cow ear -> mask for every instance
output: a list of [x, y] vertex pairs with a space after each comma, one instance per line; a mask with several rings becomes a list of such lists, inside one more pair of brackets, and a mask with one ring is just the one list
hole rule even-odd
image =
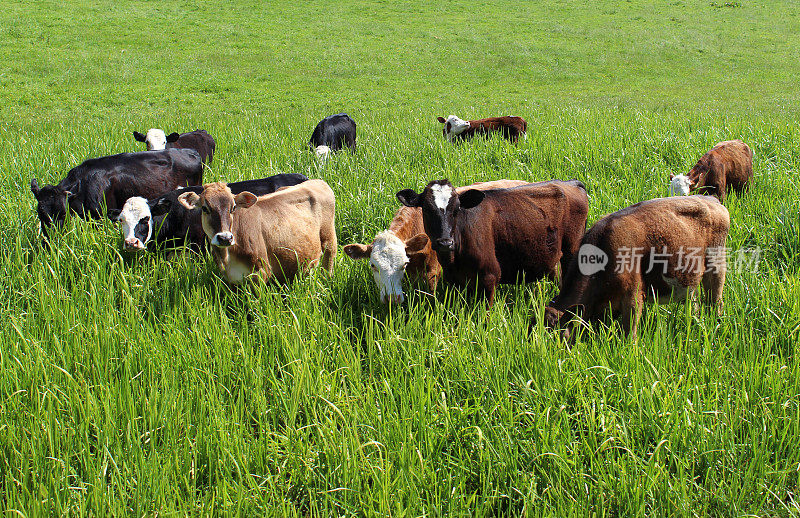
[[174, 142], [178, 140], [180, 136], [180, 134], [176, 132], [174, 132], [166, 136], [166, 141], [170, 143]]
[[474, 189], [470, 189], [465, 192], [458, 195], [461, 208], [468, 209], [472, 208], [478, 205], [483, 201], [485, 197], [485, 192]]
[[240, 193], [235, 196], [235, 202], [236, 208], [248, 208], [255, 204], [257, 200], [257, 198], [254, 194], [246, 191]]
[[409, 260], [405, 268], [409, 269], [419, 271], [423, 269], [426, 262], [428, 256], [423, 252], [416, 252], [408, 255]]
[[371, 254], [372, 250], [372, 245], [356, 244], [350, 244], [345, 246], [344, 246], [343, 250], [346, 255], [352, 259], [355, 260], [368, 258]]
[[405, 242], [405, 246], [406, 254], [410, 256], [415, 253], [421, 252], [425, 248], [429, 241], [429, 239], [427, 235], [423, 233], [419, 233], [411, 238]]
[[192, 210], [199, 206], [201, 202], [201, 197], [196, 193], [190, 191], [182, 194], [178, 198], [178, 202], [184, 207], [190, 210]]
[[146, 140], [145, 135], [137, 131], [134, 131], [133, 134], [135, 140], [141, 142], [145, 142]]
[[437, 117], [438, 122], [443, 123], [443, 125], [446, 121], [443, 117], [439, 116], [440, 117]]
[[40, 188], [36, 179], [32, 178], [30, 186], [31, 192], [35, 195], [33, 196], [38, 196], [39, 192], [40, 192]]
[[107, 216], [109, 220], [116, 223], [118, 221], [121, 214], [121, 209], [108, 209], [107, 212]]
[[669, 174], [670, 180], [674, 179], [675, 175], [676, 176], [674, 172], [670, 172], [670, 176]]
[[154, 202], [148, 201], [148, 205], [150, 206], [151, 216], [158, 216], [168, 213], [172, 206], [172, 201], [166, 198], [157, 198]]
[[421, 196], [411, 189], [405, 189], [396, 193], [396, 197], [400, 203], [406, 206], [411, 207], [421, 207]]

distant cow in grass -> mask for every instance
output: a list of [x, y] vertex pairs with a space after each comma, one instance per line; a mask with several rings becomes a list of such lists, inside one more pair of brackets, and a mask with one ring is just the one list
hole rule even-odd
[[[186, 192], [202, 193], [203, 186], [193, 186], [175, 190], [156, 198], [148, 199], [137, 197], [129, 198], [121, 210], [109, 211], [109, 217], [120, 223], [124, 241], [123, 248], [130, 251], [144, 250], [151, 238], [159, 243], [174, 247], [186, 244], [195, 251], [200, 251], [206, 243], [204, 231], [202, 225], [200, 208], [189, 210], [177, 201], [179, 196]], [[299, 184], [309, 179], [305, 175], [294, 173], [274, 175], [266, 178], [249, 180], [226, 184], [234, 195], [247, 191], [259, 196], [275, 192], [278, 188]]]
[[512, 188], [483, 191], [471, 189], [458, 193], [447, 179], [429, 182], [421, 194], [407, 188], [397, 193], [398, 200], [406, 207], [421, 207], [424, 228], [436, 252], [445, 280], [463, 286], [468, 286], [476, 280], [492, 306], [497, 284], [517, 283], [524, 274], [526, 282], [532, 282], [548, 275], [555, 279], [559, 277], [559, 265], [563, 262], [565, 267], [576, 251], [585, 230], [588, 207], [588, 200], [584, 185], [578, 180], [541, 182]]
[[317, 124], [312, 134], [309, 145], [323, 161], [330, 153], [334, 153], [347, 146], [354, 153], [356, 149], [356, 124], [350, 116], [344, 113], [341, 113], [333, 115], [327, 116]]
[[262, 280], [275, 279], [281, 282], [291, 281], [297, 274], [320, 262], [328, 272], [332, 271], [337, 244], [334, 222], [335, 199], [332, 189], [323, 180], [309, 180], [300, 184], [280, 189], [274, 193], [258, 197], [247, 191], [234, 195], [224, 182], [205, 184], [202, 193], [187, 192], [180, 195], [177, 200], [188, 210], [202, 208], [202, 227], [211, 245], [212, 254], [228, 282], [238, 285], [255, 272]]
[[732, 140], [718, 143], [709, 151], [703, 155], [687, 175], [671, 175], [670, 195], [687, 195], [691, 192], [716, 196], [723, 203], [728, 190], [739, 192], [746, 190], [753, 174], [752, 166], [753, 152], [742, 140]]
[[56, 185], [39, 186], [35, 178], [31, 180], [31, 190], [37, 201], [37, 211], [45, 238], [50, 225], [63, 225], [68, 210], [82, 217], [100, 219], [104, 202], [107, 210], [121, 209], [127, 199], [135, 196], [156, 197], [182, 186], [199, 184], [202, 180], [203, 166], [198, 152], [187, 149], [170, 149], [151, 152], [126, 153], [90, 159], [71, 169], [65, 178]]
[[610, 313], [620, 320], [624, 331], [635, 335], [645, 299], [654, 297], [664, 301], [685, 297], [699, 285], [703, 288], [705, 302], [722, 308], [722, 293], [726, 271], [724, 248], [730, 224], [729, 211], [716, 199], [706, 195], [656, 199], [642, 202], [603, 217], [588, 231], [582, 241], [580, 250], [567, 269], [560, 292], [545, 310], [545, 322], [549, 327], [565, 329], [564, 334], [568, 337], [567, 324], [575, 314], [586, 321], [599, 320]]
[[440, 116], [436, 119], [444, 125], [443, 130], [443, 134], [448, 141], [466, 140], [478, 135], [488, 135], [492, 133], [497, 133], [515, 144], [520, 136], [526, 137], [527, 123], [522, 117], [514, 116], [491, 117], [483, 119], [466, 121], [454, 115], [451, 115], [446, 119]]
[[210, 164], [213, 160], [213, 156], [215, 151], [216, 143], [212, 136], [206, 131], [202, 129], [180, 134], [175, 132], [168, 135], [161, 129], [151, 128], [144, 135], [136, 131], [133, 132], [135, 140], [146, 143], [148, 151], [160, 150], [173, 148], [180, 149], [194, 149], [199, 153], [203, 162]]
[[[402, 281], [405, 276], [424, 279], [430, 291], [434, 292], [441, 274], [441, 267], [428, 237], [424, 232], [421, 208], [401, 206], [394, 215], [388, 229], [377, 234], [371, 245], [357, 244], [346, 245], [343, 250], [352, 259], [369, 259], [371, 269], [383, 303], [402, 303], [405, 299], [402, 288]], [[474, 184], [456, 189], [459, 193], [471, 189], [484, 190], [513, 187], [527, 184], [527, 182], [516, 180], [498, 180]]]

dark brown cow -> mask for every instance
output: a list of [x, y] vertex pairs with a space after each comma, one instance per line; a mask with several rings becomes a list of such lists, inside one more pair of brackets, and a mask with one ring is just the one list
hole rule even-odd
[[461, 119], [455, 115], [451, 115], [446, 119], [440, 116], [436, 119], [444, 125], [443, 132], [448, 141], [461, 140], [469, 139], [476, 135], [487, 135], [494, 132], [500, 133], [505, 138], [513, 143], [517, 142], [519, 136], [526, 137], [527, 122], [522, 117], [514, 116], [508, 116], [496, 117], [467, 121]]
[[[434, 292], [441, 274], [441, 268], [428, 238], [424, 233], [421, 208], [402, 206], [397, 211], [387, 230], [379, 233], [370, 245], [358, 244], [347, 244], [343, 250], [352, 259], [369, 259], [375, 281], [379, 289], [381, 301], [385, 303], [402, 303], [405, 299], [402, 289], [402, 280], [405, 273], [412, 278], [420, 278], [426, 281], [431, 292]], [[457, 189], [458, 193], [471, 189], [484, 190], [513, 187], [527, 184], [527, 181], [505, 180], [481, 182]]]
[[202, 210], [202, 225], [211, 245], [212, 254], [229, 283], [239, 284], [255, 272], [264, 280], [274, 278], [281, 282], [291, 281], [300, 271], [304, 271], [319, 262], [328, 272], [332, 271], [337, 244], [334, 222], [335, 199], [332, 189], [323, 180], [309, 180], [300, 184], [280, 189], [274, 193], [258, 197], [247, 191], [234, 195], [224, 182], [205, 184], [202, 193], [187, 192], [178, 196], [178, 201], [189, 211], [199, 206]]
[[448, 180], [431, 181], [420, 194], [410, 189], [397, 192], [397, 198], [406, 207], [421, 207], [424, 228], [431, 241], [446, 280], [466, 287], [477, 278], [478, 284], [488, 297], [488, 305], [493, 304], [496, 285], [519, 282], [522, 273], [528, 283], [547, 275], [558, 279], [560, 261], [565, 268], [576, 251], [585, 230], [588, 201], [585, 188], [580, 181], [550, 181], [506, 189], [483, 191], [472, 189], [458, 194]]
[[601, 319], [609, 312], [620, 319], [623, 329], [635, 336], [645, 297], [655, 297], [663, 301], [686, 296], [702, 284], [706, 303], [722, 306], [722, 292], [726, 273], [724, 249], [730, 223], [728, 210], [716, 199], [707, 195], [656, 199], [642, 202], [608, 215], [596, 223], [583, 238], [580, 250], [567, 269], [560, 293], [545, 310], [545, 323], [550, 327], [563, 329], [575, 314], [588, 321]]
[[687, 175], [671, 175], [671, 195], [686, 195], [692, 192], [716, 196], [723, 202], [729, 189], [740, 193], [747, 188], [753, 174], [752, 168], [753, 152], [742, 140], [732, 140], [718, 143], [711, 150], [704, 154]]

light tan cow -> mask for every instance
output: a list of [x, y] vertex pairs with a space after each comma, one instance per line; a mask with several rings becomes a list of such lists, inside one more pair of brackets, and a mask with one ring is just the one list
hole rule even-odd
[[[408, 207], [402, 206], [397, 211], [388, 229], [377, 234], [371, 245], [359, 244], [349, 244], [344, 247], [344, 253], [354, 260], [369, 258], [374, 278], [379, 290], [381, 301], [385, 303], [402, 303], [405, 299], [402, 288], [402, 280], [405, 273], [414, 278], [424, 279], [432, 293], [435, 290], [442, 271], [436, 255], [424, 230], [421, 209], [417, 207]], [[470, 189], [485, 190], [507, 188], [528, 184], [524, 181], [503, 179], [494, 181], [481, 182], [458, 188], [456, 192], [463, 192]]]
[[310, 180], [298, 185], [283, 188], [273, 193], [259, 197], [246, 191], [234, 196], [224, 182], [205, 184], [202, 193], [187, 192], [178, 197], [178, 201], [189, 210], [201, 206], [203, 229], [211, 245], [213, 256], [229, 283], [240, 284], [251, 274], [256, 273], [264, 280], [273, 278], [281, 282], [291, 281], [298, 272], [307, 270], [321, 260], [322, 267], [331, 272], [337, 244], [334, 222], [335, 197], [331, 189], [323, 180]]

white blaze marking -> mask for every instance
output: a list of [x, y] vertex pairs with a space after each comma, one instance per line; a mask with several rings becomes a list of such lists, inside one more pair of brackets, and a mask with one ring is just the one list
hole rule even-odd
[[447, 119], [445, 124], [450, 123], [450, 130], [447, 136], [449, 140], [467, 130], [470, 126], [468, 121], [463, 120], [458, 117], [454, 115], [449, 115]]
[[434, 200], [437, 207], [442, 211], [446, 210], [448, 204], [452, 196], [452, 187], [449, 185], [444, 185], [436, 184], [431, 187], [434, 196]]
[[151, 151], [156, 150], [161, 150], [166, 149], [167, 140], [164, 131], [160, 129], [151, 128], [147, 132], [145, 138], [147, 149]]
[[690, 193], [690, 180], [688, 176], [684, 175], [677, 175], [672, 178], [670, 186], [670, 196], [687, 195]]
[[146, 244], [150, 239], [152, 235], [153, 225], [151, 211], [146, 199], [139, 197], [132, 197], [126, 201], [121, 211], [119, 218], [123, 235], [123, 239], [127, 240], [135, 238], [134, 231], [136, 227], [142, 218], [149, 216], [148, 231], [142, 244]]

